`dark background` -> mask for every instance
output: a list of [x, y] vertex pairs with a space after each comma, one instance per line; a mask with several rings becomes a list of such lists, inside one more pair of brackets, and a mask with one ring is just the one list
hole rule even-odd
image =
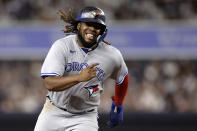
[[[121, 131], [119, 130], [130, 131], [132, 130], [137, 131], [167, 131], [165, 130], [172, 131], [196, 131], [197, 127], [196, 122], [197, 124], [197, 115], [195, 114], [187, 114], [189, 113], [183, 114], [178, 114], [174, 113], [166, 114], [157, 114], [137, 113], [128, 113], [130, 114], [125, 114], [124, 118], [124, 122], [118, 126], [112, 129], [107, 126], [106, 124], [108, 120], [108, 115], [106, 114], [102, 116], [100, 116], [99, 123], [99, 127], [100, 125], [99, 131]], [[3, 131], [14, 131], [12, 130], [19, 131], [33, 131], [37, 118], [38, 114], [33, 115], [21, 114], [1, 114], [0, 117], [0, 130]]]
[[114, 93], [114, 81], [110, 80], [106, 81], [99, 108], [100, 117], [99, 121], [100, 131], [118, 131], [122, 130], [127, 131], [197, 131], [197, 23], [197, 0], [115, 0], [111, 1], [103, 0], [97, 0], [93, 1], [87, 0], [22, 0], [0, 0], [0, 131], [33, 131], [38, 116], [43, 106], [45, 99], [46, 90], [40, 77], [40, 70], [44, 59], [48, 50], [54, 41], [64, 36], [62, 30], [64, 24], [59, 18], [55, 11], [62, 9], [66, 10], [70, 7], [74, 7], [74, 17], [80, 9], [86, 6], [96, 6], [103, 9], [107, 18], [107, 26], [109, 30], [106, 40], [121, 51], [128, 67], [130, 78], [130, 83], [127, 95], [124, 102], [124, 122], [112, 130], [105, 125], [109, 119], [109, 114], [111, 103], [111, 97]]

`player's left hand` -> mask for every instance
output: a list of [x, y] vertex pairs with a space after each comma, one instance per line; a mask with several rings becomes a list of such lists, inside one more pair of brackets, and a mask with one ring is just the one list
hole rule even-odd
[[112, 128], [116, 126], [122, 122], [123, 120], [123, 105], [116, 105], [113, 101], [111, 108], [110, 117], [110, 121], [107, 123], [110, 128]]

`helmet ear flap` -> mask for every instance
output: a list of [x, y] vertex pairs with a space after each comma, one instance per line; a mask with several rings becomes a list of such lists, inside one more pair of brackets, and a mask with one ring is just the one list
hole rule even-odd
[[97, 41], [98, 43], [102, 41], [103, 41], [106, 36], [108, 31], [106, 27], [105, 30], [101, 33], [102, 34], [98, 36]]

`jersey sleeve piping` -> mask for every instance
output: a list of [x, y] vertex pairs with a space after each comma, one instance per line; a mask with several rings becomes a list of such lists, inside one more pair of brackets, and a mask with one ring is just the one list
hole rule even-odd
[[121, 80], [118, 82], [115, 83], [118, 85], [119, 85], [123, 82], [125, 78], [128, 73], [127, 71], [123, 76]]
[[41, 77], [48, 76], [61, 76], [59, 74], [55, 73], [41, 73]]

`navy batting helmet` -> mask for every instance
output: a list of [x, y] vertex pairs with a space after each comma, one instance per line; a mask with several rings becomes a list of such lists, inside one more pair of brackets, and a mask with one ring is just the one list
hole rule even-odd
[[78, 15], [77, 19], [76, 20], [76, 21], [81, 22], [92, 22], [102, 24], [104, 26], [106, 26], [105, 21], [105, 15], [103, 11], [99, 8], [95, 7], [84, 7], [86, 8], [82, 9]]
[[99, 8], [95, 7], [85, 7], [85, 8], [81, 10], [76, 19], [77, 22], [91, 22], [101, 24], [102, 26], [101, 32], [101, 36], [99, 37], [98, 41], [99, 43], [102, 39], [103, 40], [107, 33], [107, 30], [105, 20], [105, 15], [103, 11]]

